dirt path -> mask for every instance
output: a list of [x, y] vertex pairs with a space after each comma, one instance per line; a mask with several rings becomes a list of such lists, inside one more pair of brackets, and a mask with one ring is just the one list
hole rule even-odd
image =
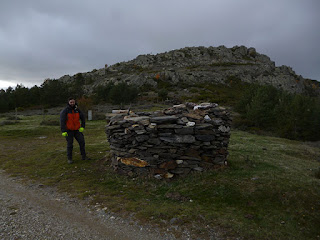
[[38, 184], [29, 184], [20, 183], [19, 179], [10, 177], [0, 169], [0, 239], [8, 240], [29, 239], [108, 239], [119, 239], [137, 239], [141, 240], [146, 239], [175, 239], [173, 236], [163, 235], [150, 227], [142, 227], [129, 220], [123, 219], [108, 213], [98, 207], [93, 207], [88, 205], [83, 202], [57, 192], [53, 188], [49, 188]]

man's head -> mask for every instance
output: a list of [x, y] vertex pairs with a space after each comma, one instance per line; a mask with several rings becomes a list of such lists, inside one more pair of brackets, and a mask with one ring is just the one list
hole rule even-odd
[[70, 97], [68, 100], [68, 104], [72, 107], [74, 107], [76, 103], [76, 102], [74, 98]]

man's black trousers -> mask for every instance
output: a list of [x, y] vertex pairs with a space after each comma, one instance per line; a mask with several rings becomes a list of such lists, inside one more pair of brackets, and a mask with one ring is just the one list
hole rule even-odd
[[83, 159], [86, 155], [85, 150], [85, 142], [83, 133], [82, 133], [78, 131], [67, 131], [68, 135], [66, 138], [67, 142], [67, 155], [68, 159], [72, 160], [73, 142], [74, 138], [76, 139], [79, 144], [80, 148], [80, 151]]

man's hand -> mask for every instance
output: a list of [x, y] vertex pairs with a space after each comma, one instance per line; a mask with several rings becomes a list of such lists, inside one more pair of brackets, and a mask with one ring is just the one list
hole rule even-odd
[[79, 132], [83, 132], [84, 130], [83, 126], [82, 128], [81, 126], [79, 129]]
[[67, 137], [68, 135], [68, 133], [67, 132], [63, 132], [62, 135], [63, 137]]

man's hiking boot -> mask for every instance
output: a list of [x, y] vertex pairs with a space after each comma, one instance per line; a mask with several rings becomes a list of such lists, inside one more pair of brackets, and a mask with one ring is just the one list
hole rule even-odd
[[72, 164], [73, 163], [72, 159], [68, 159], [68, 164]]
[[90, 160], [92, 159], [86, 156], [84, 156], [83, 155], [82, 160]]

